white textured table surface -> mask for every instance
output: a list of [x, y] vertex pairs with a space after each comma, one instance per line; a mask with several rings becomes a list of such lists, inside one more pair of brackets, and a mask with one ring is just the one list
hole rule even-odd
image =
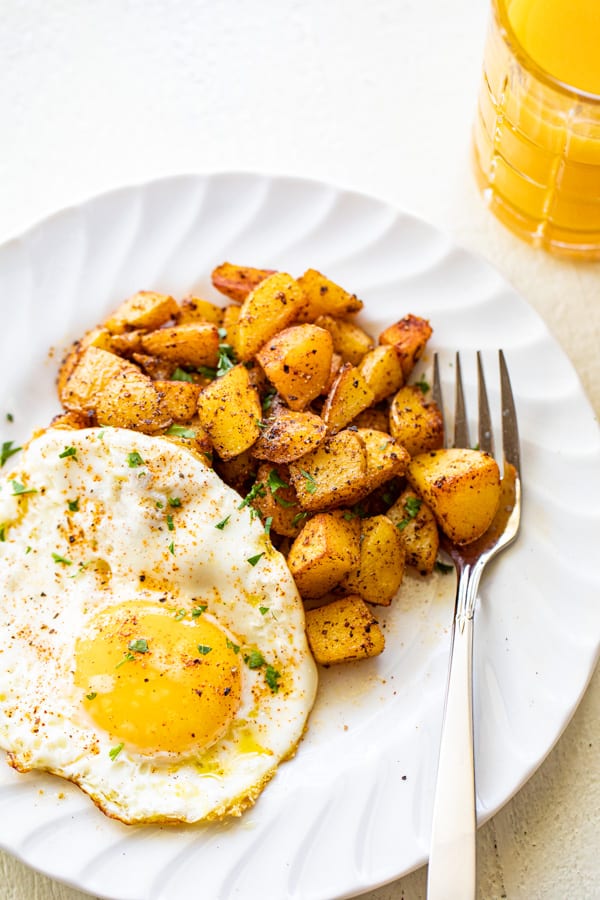
[[[253, 0], [90, 0], [85, 4], [67, 0], [3, 0], [0, 9], [0, 120], [4, 123], [0, 152], [0, 240], [8, 238], [49, 212], [115, 186], [173, 173], [235, 169], [311, 176], [374, 194], [419, 215], [452, 234], [459, 243], [491, 260], [540, 314], [572, 360], [597, 414], [600, 409], [600, 267], [553, 260], [528, 248], [501, 228], [483, 208], [470, 172], [469, 135], [475, 105], [487, 12], [486, 0], [422, 1], [412, 0]], [[600, 811], [600, 678], [597, 673], [564, 735], [528, 784], [479, 833], [479, 896], [488, 900], [590, 900], [600, 897], [600, 857], [596, 849]], [[73, 900], [86, 896], [36, 873], [0, 852], [0, 900]], [[425, 900], [425, 871], [420, 870], [367, 896], [374, 900]], [[11, 298], [1, 297], [5, 323]]]

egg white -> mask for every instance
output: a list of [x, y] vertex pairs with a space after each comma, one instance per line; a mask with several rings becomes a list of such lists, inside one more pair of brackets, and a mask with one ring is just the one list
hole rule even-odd
[[[0, 744], [17, 770], [42, 769], [75, 781], [105, 813], [128, 823], [167, 821], [194, 822], [239, 813], [254, 801], [281, 761], [295, 753], [316, 694], [317, 671], [305, 639], [303, 606], [283, 557], [273, 549], [260, 522], [221, 479], [190, 450], [166, 440], [119, 429], [49, 430], [32, 440], [24, 450], [17, 469], [0, 481], [0, 609], [3, 628], [0, 640]], [[81, 691], [74, 684], [74, 645], [97, 613], [128, 599], [188, 610], [196, 603], [207, 604], [206, 614], [247, 646], [256, 647], [281, 675], [277, 692], [265, 682], [264, 670], [243, 666], [241, 707], [227, 732], [213, 745], [182, 760], [159, 754], [145, 758], [124, 746], [114, 759], [114, 738], [97, 728], [82, 707]], [[131, 453], [139, 454], [144, 463], [131, 465]], [[171, 509], [169, 499], [180, 498], [181, 506]], [[173, 512], [173, 529], [169, 530], [166, 515]]]

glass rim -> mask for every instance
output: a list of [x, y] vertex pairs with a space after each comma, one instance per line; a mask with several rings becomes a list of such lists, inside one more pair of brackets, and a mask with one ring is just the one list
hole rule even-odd
[[600, 94], [586, 91], [578, 88], [557, 78], [537, 63], [525, 50], [516, 35], [509, 20], [507, 0], [491, 0], [496, 20], [504, 40], [509, 46], [518, 62], [537, 79], [558, 92], [586, 103], [600, 105]]

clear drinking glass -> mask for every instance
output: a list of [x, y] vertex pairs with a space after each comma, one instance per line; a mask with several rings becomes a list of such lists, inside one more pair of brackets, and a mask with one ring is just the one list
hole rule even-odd
[[514, 232], [534, 245], [556, 253], [600, 260], [600, 95], [582, 91], [555, 78], [543, 69], [524, 51], [512, 28], [509, 13], [512, 0], [492, 0], [492, 15], [485, 48], [483, 77], [474, 132], [475, 171], [484, 198], [496, 216]]

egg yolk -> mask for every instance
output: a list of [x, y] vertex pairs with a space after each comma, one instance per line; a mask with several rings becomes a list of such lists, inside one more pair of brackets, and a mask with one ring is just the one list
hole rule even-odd
[[87, 713], [100, 728], [143, 755], [161, 753], [188, 754], [212, 744], [225, 732], [240, 706], [242, 681], [237, 646], [217, 624], [206, 617], [198, 606], [193, 612], [172, 611], [159, 607], [130, 602], [105, 610], [94, 619], [87, 634], [78, 640], [75, 651], [76, 661], [75, 684], [85, 692], [83, 701]]

